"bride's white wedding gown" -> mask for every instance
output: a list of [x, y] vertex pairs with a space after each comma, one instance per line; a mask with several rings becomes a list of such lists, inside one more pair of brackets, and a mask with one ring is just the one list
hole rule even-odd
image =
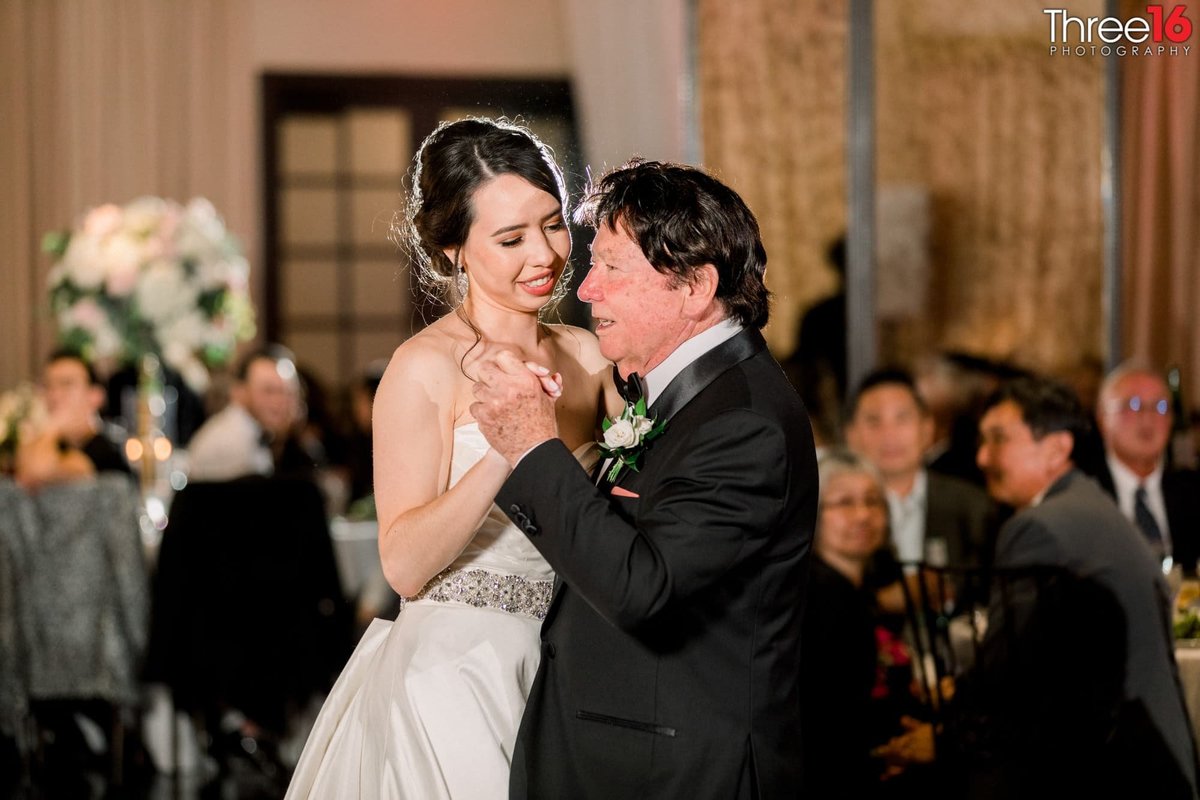
[[[472, 800], [507, 797], [509, 768], [516, 733], [540, 657], [539, 627], [552, 593], [552, 571], [525, 536], [494, 504], [470, 543], [445, 571], [432, 579], [415, 599], [406, 600], [395, 622], [376, 619], [366, 631], [323, 706], [308, 739], [287, 792], [286, 798], [392, 798]], [[451, 486], [486, 453], [488, 444], [475, 422], [454, 430], [450, 480]]]

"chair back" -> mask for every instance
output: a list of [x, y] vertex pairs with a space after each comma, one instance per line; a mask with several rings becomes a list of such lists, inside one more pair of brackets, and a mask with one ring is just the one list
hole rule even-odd
[[226, 707], [237, 708], [266, 728], [283, 732], [289, 711], [303, 706], [314, 695], [328, 689], [350, 650], [350, 619], [340, 586], [321, 495], [314, 484], [304, 480], [252, 477], [229, 482], [188, 484], [174, 499], [163, 539], [154, 583], [152, 635], [147, 678], [169, 684], [179, 705], [197, 712]]

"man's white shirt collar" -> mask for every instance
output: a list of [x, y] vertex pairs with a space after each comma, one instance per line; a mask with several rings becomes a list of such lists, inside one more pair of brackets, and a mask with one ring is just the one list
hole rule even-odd
[[1154, 518], [1165, 540], [1169, 535], [1169, 524], [1161, 486], [1164, 470], [1164, 463], [1161, 458], [1153, 472], [1143, 479], [1138, 476], [1110, 451], [1106, 451], [1106, 460], [1113, 480], [1114, 492], [1118, 505], [1125, 516], [1132, 521], [1136, 521], [1135, 505], [1137, 488], [1144, 487], [1146, 491], [1146, 505]]
[[668, 357], [642, 377], [647, 407], [653, 402], [682, 371], [703, 355], [731, 338], [743, 330], [743, 326], [734, 320], [724, 319], [680, 344]]

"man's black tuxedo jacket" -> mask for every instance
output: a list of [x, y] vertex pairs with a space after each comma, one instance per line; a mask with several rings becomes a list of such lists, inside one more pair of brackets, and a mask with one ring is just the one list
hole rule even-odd
[[596, 486], [558, 439], [539, 446], [522, 460], [496, 499], [555, 569], [561, 581], [542, 628], [543, 657], [520, 730], [512, 764], [512, 798], [795, 797], [801, 761], [798, 703], [799, 629], [817, 502], [817, 472], [810, 424], [799, 400], [757, 331], [743, 331], [691, 364], [651, 403], [650, 414], [667, 421], [664, 433], [647, 447], [639, 471], [621, 476], [617, 494], [606, 483]]
[[[1193, 470], [1167, 468], [1163, 473], [1161, 485], [1171, 539], [1173, 560], [1191, 575], [1197, 570], [1197, 562], [1200, 557], [1200, 473]], [[1106, 459], [1102, 458], [1094, 468], [1094, 476], [1103, 489], [1112, 497], [1116, 497], [1115, 484]]]

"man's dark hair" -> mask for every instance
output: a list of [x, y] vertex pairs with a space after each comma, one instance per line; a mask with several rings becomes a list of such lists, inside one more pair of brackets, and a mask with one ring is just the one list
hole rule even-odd
[[914, 378], [908, 371], [902, 368], [889, 366], [875, 369], [862, 378], [848, 399], [846, 407], [846, 419], [852, 419], [857, 412], [862, 396], [867, 392], [877, 387], [887, 385], [896, 385], [908, 391], [922, 414], [928, 414], [928, 407], [924, 399], [918, 392]]
[[286, 347], [276, 344], [266, 344], [246, 353], [238, 363], [235, 373], [236, 380], [240, 383], [246, 382], [251, 364], [261, 359], [266, 360], [277, 365], [282, 361], [291, 361], [294, 365], [296, 360], [294, 354]]
[[713, 264], [718, 274], [716, 297], [723, 305], [729, 317], [747, 327], [762, 328], [769, 318], [769, 293], [763, 282], [767, 259], [756, 218], [736, 192], [699, 169], [684, 165], [635, 159], [590, 184], [575, 215], [575, 222], [597, 228], [602, 224], [615, 231], [619, 222], [657, 271], [673, 277], [678, 284], [690, 280], [695, 270], [706, 264]]
[[1090, 426], [1080, 400], [1074, 391], [1062, 382], [1044, 376], [1028, 375], [1005, 381], [985, 402], [983, 412], [1010, 400], [1021, 410], [1022, 417], [1036, 440], [1049, 433], [1064, 431], [1071, 433], [1076, 443], [1080, 443], [1089, 430]]
[[59, 361], [68, 360], [77, 362], [83, 367], [86, 373], [89, 385], [98, 386], [104, 386], [93, 366], [78, 349], [64, 347], [56, 349], [47, 357], [44, 365], [48, 366]]

